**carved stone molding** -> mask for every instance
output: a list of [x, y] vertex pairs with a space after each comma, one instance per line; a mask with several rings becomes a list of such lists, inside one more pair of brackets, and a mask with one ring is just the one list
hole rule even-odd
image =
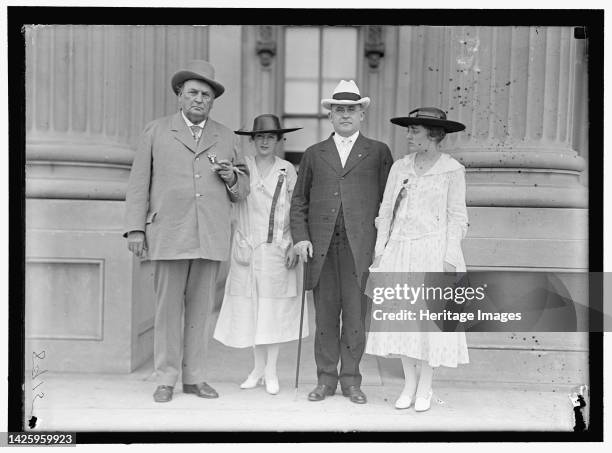
[[371, 25], [366, 27], [365, 55], [368, 59], [368, 63], [370, 68], [374, 69], [378, 68], [380, 64], [380, 59], [385, 55], [385, 47], [382, 35], [383, 31], [381, 25]]
[[271, 64], [277, 52], [277, 34], [276, 27], [269, 25], [260, 25], [258, 27], [256, 47], [256, 52], [260, 59], [260, 62], [263, 67], [269, 67]]

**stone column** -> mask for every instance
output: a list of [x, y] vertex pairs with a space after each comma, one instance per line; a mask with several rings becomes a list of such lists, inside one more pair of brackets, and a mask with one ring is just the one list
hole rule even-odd
[[208, 57], [208, 28], [185, 26], [97, 26], [63, 25], [59, 26], [33, 26], [26, 30], [26, 305], [28, 347], [46, 350], [48, 370], [130, 372], [152, 354], [152, 336], [154, 304], [149, 283], [150, 268], [131, 257], [122, 238], [125, 190], [135, 146], [144, 125], [151, 120], [177, 111], [176, 97], [169, 86], [172, 73], [189, 59]]
[[[585, 166], [584, 161], [572, 148], [576, 59], [576, 44], [571, 27], [404, 27], [399, 31], [400, 41], [407, 48], [398, 69], [398, 94], [397, 113], [404, 116], [412, 108], [425, 105], [442, 106], [450, 117], [466, 124], [466, 132], [448, 136], [444, 146], [469, 169], [468, 179], [469, 183], [468, 201], [471, 206], [497, 206], [586, 207], [588, 194], [578, 179]], [[395, 137], [401, 143], [403, 138]]]
[[463, 29], [450, 34], [457, 63], [456, 88], [451, 84], [447, 93], [460, 118], [469, 127], [466, 135], [455, 140], [456, 156], [466, 164], [482, 170], [471, 173], [471, 205], [534, 206], [583, 208], [587, 206], [587, 194], [579, 179], [580, 172], [585, 168], [584, 160], [572, 149], [576, 41], [571, 27], [509, 27], [505, 28]]
[[193, 58], [206, 58], [208, 54], [207, 27], [129, 26], [89, 26], [67, 25], [35, 27], [26, 30], [26, 76], [27, 178], [26, 193], [29, 198], [88, 199], [122, 200], [133, 154], [133, 148], [144, 125], [153, 119], [176, 111], [176, 97], [171, 90], [169, 79], [178, 66]]

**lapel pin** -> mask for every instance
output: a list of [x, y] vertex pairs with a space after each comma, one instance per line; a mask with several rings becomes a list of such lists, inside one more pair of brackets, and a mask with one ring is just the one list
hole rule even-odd
[[211, 165], [211, 171], [215, 172], [221, 168], [221, 167], [218, 163], [216, 158], [216, 154], [212, 153], [208, 153], [206, 157], [207, 157]]

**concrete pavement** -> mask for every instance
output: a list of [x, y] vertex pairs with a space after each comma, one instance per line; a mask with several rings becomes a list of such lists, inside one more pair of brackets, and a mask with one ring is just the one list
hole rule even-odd
[[152, 394], [156, 387], [151, 360], [132, 374], [94, 374], [44, 373], [44, 382], [39, 389], [46, 396], [35, 400], [34, 414], [39, 418], [36, 430], [89, 431], [385, 431], [571, 431], [574, 423], [572, 408], [568, 396], [569, 390], [539, 385], [456, 381], [434, 381], [434, 397], [431, 409], [423, 414], [412, 409], [398, 410], [393, 406], [401, 390], [403, 380], [381, 372], [376, 357], [365, 354], [361, 368], [364, 377], [362, 388], [369, 398], [366, 405], [353, 404], [339, 393], [320, 402], [308, 402], [307, 395], [316, 382], [312, 333], [315, 328], [311, 325], [311, 336], [303, 343], [300, 385], [296, 395], [294, 387], [297, 342], [286, 343], [281, 348], [278, 372], [281, 388], [279, 395], [268, 395], [263, 387], [242, 391], [239, 386], [253, 366], [251, 349], [231, 349], [212, 339], [210, 346], [210, 373], [207, 381], [220, 393], [220, 398], [212, 400], [202, 399], [190, 394], [183, 394], [179, 384], [175, 390], [173, 401], [166, 403], [153, 403]]

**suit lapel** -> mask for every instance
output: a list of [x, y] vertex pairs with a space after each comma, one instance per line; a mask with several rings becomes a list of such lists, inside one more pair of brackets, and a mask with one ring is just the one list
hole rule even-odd
[[179, 141], [184, 144], [187, 148], [193, 152], [197, 151], [196, 150], [196, 143], [193, 136], [187, 126], [184, 120], [180, 111], [173, 117], [171, 125], [171, 129], [174, 133], [174, 137]]
[[322, 143], [320, 150], [321, 157], [326, 163], [332, 167], [337, 174], [341, 174], [343, 170], [339, 154], [334, 141], [331, 135], [327, 140]]
[[367, 139], [360, 133], [355, 143], [352, 148], [344, 168], [342, 168], [342, 177], [348, 173], [357, 165], [364, 159], [366, 158], [369, 153], [369, 140]]
[[197, 148], [196, 154], [199, 154], [207, 150], [213, 146], [218, 140], [219, 136], [219, 132], [215, 122], [208, 117], [198, 143]]

